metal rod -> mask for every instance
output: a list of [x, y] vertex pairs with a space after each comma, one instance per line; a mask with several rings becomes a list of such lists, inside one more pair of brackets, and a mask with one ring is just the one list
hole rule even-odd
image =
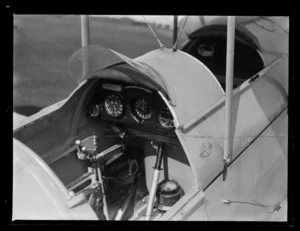
[[151, 187], [149, 195], [149, 199], [147, 204], [147, 208], [145, 218], [146, 221], [149, 221], [151, 217], [153, 207], [156, 193], [158, 183], [159, 179], [160, 173], [161, 168], [160, 168], [162, 160], [162, 153], [163, 145], [161, 142], [158, 147], [158, 152], [155, 165], [154, 168], [154, 172]]
[[82, 185], [84, 183], [88, 181], [88, 180], [92, 180], [91, 173], [89, 172], [84, 174], [83, 175], [70, 184], [68, 186], [67, 184], [68, 191], [71, 191]]
[[[227, 164], [230, 160], [230, 158], [232, 150], [232, 134], [231, 130], [232, 118], [232, 105], [233, 87], [234, 57], [234, 53], [235, 31], [235, 16], [228, 16], [227, 25], [227, 41], [226, 64], [226, 84], [225, 107], [225, 122], [224, 145], [224, 154], [223, 158], [224, 162], [224, 168], [228, 167], [227, 166]], [[226, 169], [225, 169], [224, 173], [226, 174]]]
[[174, 17], [173, 28], [173, 45], [175, 45], [177, 39], [178, 31], [178, 16], [175, 15]]
[[206, 24], [204, 16], [199, 16], [199, 17], [201, 24], [202, 27], [206, 25]]
[[162, 43], [158, 38], [156, 34], [150, 25], [147, 21], [144, 15], [143, 17], [144, 19], [149, 28], [157, 41], [158, 42], [161, 49], [162, 51], [165, 47]]
[[[81, 15], [81, 46], [84, 47], [90, 44], [90, 36], [89, 23], [89, 19], [88, 15]], [[83, 76], [86, 76], [88, 73], [88, 62], [87, 57], [83, 57]]]
[[81, 15], [81, 43], [82, 47], [86, 46], [90, 44], [90, 39], [89, 22], [89, 16], [87, 15]]

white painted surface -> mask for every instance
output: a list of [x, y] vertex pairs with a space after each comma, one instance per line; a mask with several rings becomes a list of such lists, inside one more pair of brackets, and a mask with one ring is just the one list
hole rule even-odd
[[72, 220], [76, 219], [81, 220], [96, 220], [97, 218], [91, 207], [86, 203], [82, 203], [73, 209], [69, 209], [67, 202], [70, 198], [65, 187], [51, 169], [45, 164], [41, 158], [36, 155], [33, 151], [14, 138], [13, 163], [13, 196], [12, 219], [17, 220]]
[[257, 221], [269, 220], [272, 214], [274, 207], [270, 207], [265, 209], [261, 207], [236, 203], [227, 205], [221, 201], [225, 199], [238, 201], [251, 202], [254, 200], [264, 205], [271, 206], [275, 206], [285, 199], [287, 191], [287, 145], [288, 135], [287, 128], [288, 118], [286, 110], [243, 154], [228, 168], [227, 178], [224, 183], [221, 175], [216, 180], [205, 192], [207, 202], [206, 207], [209, 220], [234, 220]]
[[15, 112], [13, 112], [13, 124], [19, 123], [21, 121], [26, 118], [28, 118], [26, 116], [19, 114]]

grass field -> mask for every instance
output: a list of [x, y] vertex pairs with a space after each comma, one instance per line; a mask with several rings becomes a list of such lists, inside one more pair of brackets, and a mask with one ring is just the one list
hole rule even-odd
[[[67, 63], [69, 58], [73, 52], [81, 47], [80, 15], [66, 15], [62, 16], [56, 15], [15, 15], [14, 20], [14, 88], [13, 101], [14, 111], [22, 114], [29, 115], [34, 113], [41, 108], [43, 108], [67, 97], [76, 86], [75, 82], [72, 80], [67, 71]], [[117, 51], [132, 58], [134, 58], [154, 49], [159, 48], [157, 42], [147, 26], [138, 24], [134, 24], [131, 20], [123, 19], [99, 18], [90, 18], [90, 22], [91, 44], [97, 44]], [[166, 47], [172, 47], [172, 32], [166, 29], [156, 28], [155, 30], [159, 37]], [[183, 35], [180, 41], [187, 39]]]

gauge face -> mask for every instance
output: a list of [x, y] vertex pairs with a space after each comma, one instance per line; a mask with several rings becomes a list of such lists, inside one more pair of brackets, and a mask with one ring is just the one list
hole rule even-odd
[[109, 94], [105, 99], [104, 104], [106, 112], [111, 116], [115, 118], [120, 117], [123, 113], [124, 106], [123, 105], [122, 101], [120, 97], [114, 94]]
[[167, 107], [163, 107], [162, 110], [161, 108], [158, 114], [158, 117], [160, 124], [164, 127], [169, 129], [174, 127], [173, 117], [170, 111]]
[[98, 117], [100, 114], [100, 106], [96, 104], [91, 104], [88, 108], [88, 112], [91, 117]]
[[140, 98], [136, 100], [134, 104], [134, 111], [139, 118], [145, 120], [150, 119], [152, 114], [151, 112], [151, 108], [149, 104], [145, 99]]

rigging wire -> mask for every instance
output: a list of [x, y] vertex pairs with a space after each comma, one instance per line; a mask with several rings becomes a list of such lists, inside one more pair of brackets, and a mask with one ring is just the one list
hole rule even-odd
[[45, 58], [51, 59], [42, 51], [42, 50], [35, 46], [33, 41], [27, 37], [19, 27], [14, 27], [15, 31], [19, 32], [19, 34], [23, 36], [28, 43], [34, 50]]
[[144, 15], [143, 17], [144, 19], [150, 29], [157, 41], [162, 51], [165, 47], [163, 44], [158, 38], [156, 34], [150, 25], [147, 21]]
[[206, 216], [207, 217], [207, 221], [209, 221], [209, 218], [206, 205], [208, 202], [208, 200], [204, 198], [204, 202], [203, 202]]
[[255, 21], [252, 23], [263, 29], [270, 32], [274, 32], [275, 31], [274, 27], [272, 30], [265, 27], [261, 25]]
[[189, 16], [187, 16], [184, 23], [183, 27], [181, 29], [180, 34], [177, 39], [173, 47], [173, 51], [176, 51], [177, 50], [177, 46], [178, 42], [181, 37], [182, 33], [187, 21], [188, 17]]
[[[252, 200], [253, 202], [240, 201], [226, 200], [227, 199], [221, 201], [228, 205], [232, 203], [237, 203], [251, 205], [260, 207], [264, 208], [264, 210], [268, 213], [272, 213], [276, 211], [279, 211], [280, 207], [281, 208], [280, 204], [278, 204], [274, 206], [270, 206], [264, 205], [254, 200]], [[274, 208], [272, 209], [274, 210], [270, 211], [266, 208]]]

